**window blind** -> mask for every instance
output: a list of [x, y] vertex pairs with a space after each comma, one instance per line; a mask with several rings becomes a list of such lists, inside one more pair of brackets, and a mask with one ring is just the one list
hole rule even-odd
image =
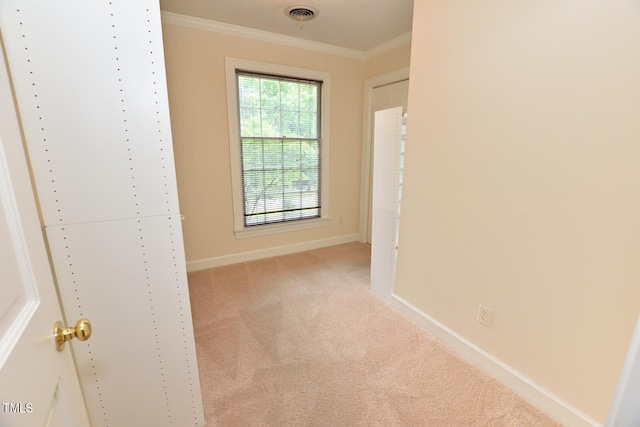
[[321, 217], [321, 156], [322, 144], [320, 127], [321, 119], [320, 115], [321, 89], [322, 82], [236, 70], [241, 155], [242, 181], [244, 201], [244, 225], [250, 226]]

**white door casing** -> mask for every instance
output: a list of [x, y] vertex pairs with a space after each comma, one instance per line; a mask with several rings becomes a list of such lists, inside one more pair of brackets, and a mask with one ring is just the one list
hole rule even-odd
[[71, 352], [72, 343], [67, 343], [61, 352], [56, 350], [52, 333], [54, 321], [63, 320], [43, 237], [25, 155], [6, 65], [3, 53], [0, 57], [0, 421], [1, 427], [62, 426], [89, 426], [87, 414]]
[[92, 339], [73, 348], [92, 426], [202, 426], [204, 422], [187, 283], [173, 156], [159, 6], [155, 0], [85, 2], [76, 0], [62, 2], [5, 0], [0, 5], [0, 22], [53, 265], [65, 314], [72, 321], [86, 316], [93, 324]]

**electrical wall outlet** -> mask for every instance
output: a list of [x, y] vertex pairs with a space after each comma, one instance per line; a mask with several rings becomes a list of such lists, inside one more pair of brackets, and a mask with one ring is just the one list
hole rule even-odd
[[488, 327], [491, 325], [492, 310], [482, 305], [479, 305], [479, 307], [477, 317], [477, 321], [482, 324]]

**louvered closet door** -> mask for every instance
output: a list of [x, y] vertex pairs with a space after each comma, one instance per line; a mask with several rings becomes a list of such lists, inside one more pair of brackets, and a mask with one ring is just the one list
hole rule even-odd
[[73, 347], [92, 426], [198, 426], [204, 424], [189, 300], [173, 159], [159, 8], [157, 1], [145, 0], [79, 1], [29, 1], [7, 0], [12, 3], [2, 29], [47, 236], [65, 314], [69, 321], [87, 317], [93, 324], [92, 339]]

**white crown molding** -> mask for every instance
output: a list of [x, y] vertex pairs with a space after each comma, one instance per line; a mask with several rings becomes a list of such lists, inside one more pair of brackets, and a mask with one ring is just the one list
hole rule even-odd
[[167, 12], [162, 12], [162, 21], [166, 23], [178, 25], [190, 28], [216, 32], [241, 37], [292, 47], [299, 48], [358, 59], [365, 59], [365, 53], [357, 50], [344, 48], [322, 43], [305, 40], [297, 38], [225, 23]]
[[365, 58], [369, 58], [378, 55], [395, 48], [411, 42], [412, 35], [410, 31], [395, 38], [377, 46], [366, 51], [365, 54]]
[[384, 52], [411, 41], [411, 33], [405, 34], [366, 51], [361, 51], [297, 38], [225, 23], [199, 18], [169, 12], [161, 11], [162, 22], [200, 30], [210, 31], [242, 37], [292, 47], [357, 59], [364, 59]]

